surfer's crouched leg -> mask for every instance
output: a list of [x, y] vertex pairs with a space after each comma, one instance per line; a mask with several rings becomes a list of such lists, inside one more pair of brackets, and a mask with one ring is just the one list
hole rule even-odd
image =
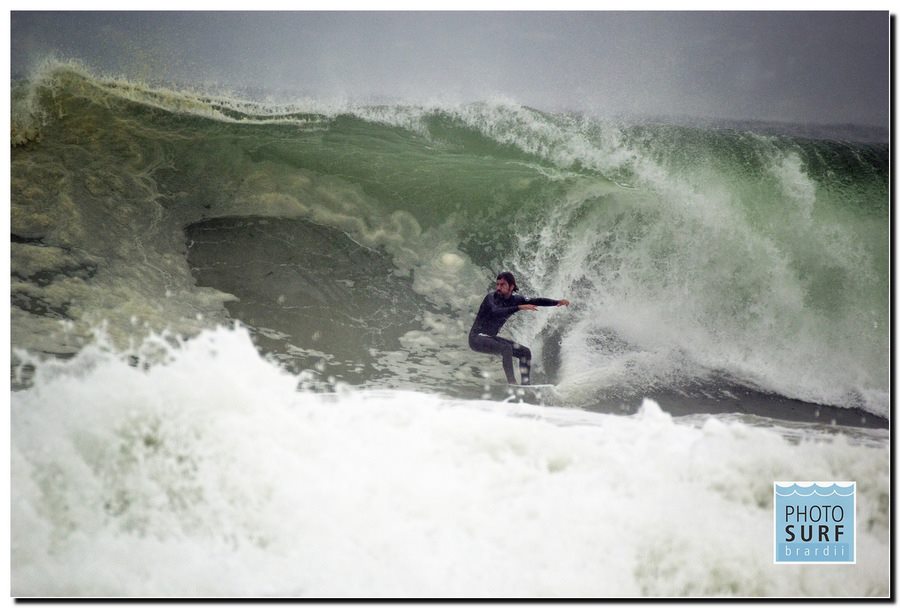
[[513, 355], [517, 357], [519, 361], [519, 368], [521, 379], [521, 384], [526, 385], [530, 385], [530, 375], [531, 353], [530, 349], [515, 342], [513, 351]]
[[[508, 383], [512, 385], [516, 383], [512, 360], [515, 353], [516, 344], [509, 340], [502, 338], [480, 334], [473, 335], [469, 334], [469, 344], [471, 348], [477, 352], [500, 355], [503, 361], [503, 367]], [[530, 361], [530, 350], [528, 356]]]

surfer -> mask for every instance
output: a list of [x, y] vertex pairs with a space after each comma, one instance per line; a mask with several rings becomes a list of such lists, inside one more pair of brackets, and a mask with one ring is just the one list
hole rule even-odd
[[496, 278], [496, 290], [487, 294], [481, 304], [468, 337], [470, 348], [477, 352], [501, 355], [508, 384], [515, 384], [516, 380], [513, 368], [512, 357], [518, 358], [522, 385], [530, 384], [530, 372], [531, 352], [527, 347], [507, 339], [496, 336], [509, 317], [520, 310], [536, 310], [538, 306], [567, 306], [571, 303], [565, 299], [555, 300], [547, 298], [526, 298], [520, 294], [515, 293], [518, 289], [514, 276], [511, 272], [501, 272]]

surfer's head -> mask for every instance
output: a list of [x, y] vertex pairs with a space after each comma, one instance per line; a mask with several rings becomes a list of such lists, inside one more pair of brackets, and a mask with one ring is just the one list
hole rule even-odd
[[514, 276], [511, 272], [505, 271], [498, 274], [496, 282], [497, 292], [504, 298], [509, 297], [514, 292], [518, 290]]

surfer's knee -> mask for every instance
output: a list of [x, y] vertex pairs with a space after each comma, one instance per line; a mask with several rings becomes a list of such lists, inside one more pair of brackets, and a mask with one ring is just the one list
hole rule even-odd
[[516, 356], [520, 359], [520, 361], [524, 360], [530, 362], [532, 355], [530, 349], [526, 346], [514, 342], [513, 347], [513, 351]]

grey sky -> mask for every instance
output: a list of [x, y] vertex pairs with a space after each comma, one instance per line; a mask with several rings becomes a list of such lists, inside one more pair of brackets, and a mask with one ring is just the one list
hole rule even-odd
[[545, 110], [572, 109], [602, 114], [675, 114], [706, 117], [887, 126], [889, 113], [889, 16], [886, 12], [489, 12], [282, 12], [156, 13], [141, 12], [11, 13], [11, 63], [14, 76], [24, 74], [35, 61], [49, 54], [77, 58], [97, 69], [131, 77], [232, 86], [261, 87], [323, 97], [388, 98], [412, 101], [468, 101], [502, 97]]

